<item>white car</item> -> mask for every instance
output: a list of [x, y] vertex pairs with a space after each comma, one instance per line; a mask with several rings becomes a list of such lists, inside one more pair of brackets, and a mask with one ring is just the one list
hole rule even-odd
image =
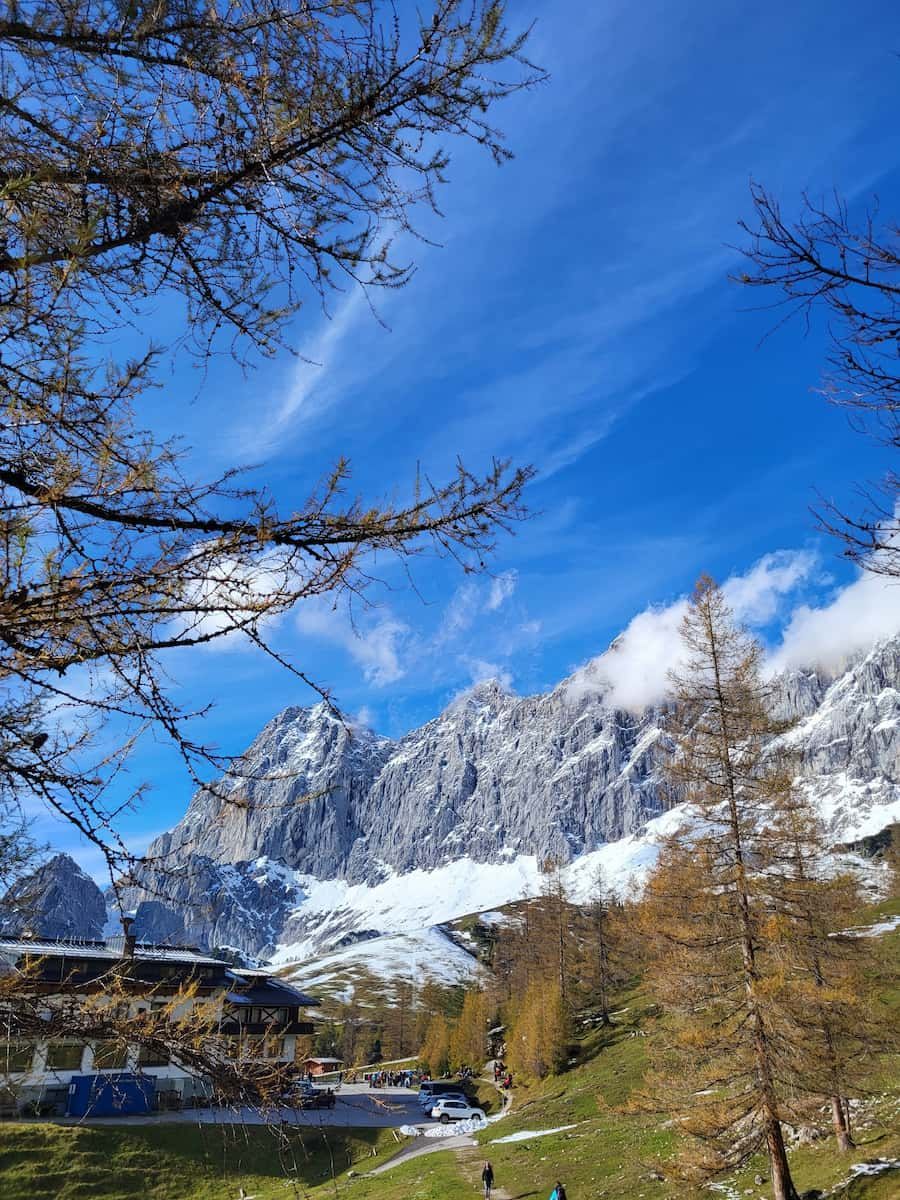
[[451, 1121], [473, 1119], [485, 1121], [485, 1114], [482, 1110], [469, 1104], [468, 1100], [442, 1097], [431, 1110], [431, 1116], [445, 1125]]

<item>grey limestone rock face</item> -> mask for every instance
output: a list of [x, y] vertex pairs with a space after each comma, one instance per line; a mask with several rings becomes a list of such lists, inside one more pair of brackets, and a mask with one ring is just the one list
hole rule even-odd
[[900, 797], [900, 637], [882, 644], [831, 683], [817, 708], [797, 724], [790, 737], [802, 754], [803, 772], [809, 791], [836, 842], [872, 810]]
[[636, 718], [583, 698], [572, 703], [563, 686], [546, 696], [516, 698], [492, 682], [479, 686], [436, 719], [400, 741], [376, 778], [370, 792], [366, 852], [349, 876], [353, 882], [367, 859], [384, 861], [397, 871], [434, 867], [465, 854], [482, 863], [520, 853], [566, 861], [583, 852], [636, 831], [662, 808], [657, 768], [658, 716], [653, 710]]
[[106, 907], [101, 890], [68, 854], [60, 853], [41, 865], [9, 891], [0, 903], [0, 925], [5, 933], [20, 934], [28, 929], [37, 937], [101, 939], [106, 921]]
[[232, 864], [218, 863], [205, 856], [186, 853], [178, 862], [161, 871], [147, 871], [143, 888], [133, 888], [124, 893], [125, 906], [136, 911], [135, 933], [144, 941], [194, 944], [206, 947], [227, 946], [250, 955], [271, 951], [279, 940], [287, 915], [301, 898], [289, 872], [251, 862]]
[[[388, 873], [433, 868], [465, 856], [482, 863], [503, 862], [521, 854], [564, 861], [638, 831], [676, 798], [666, 796], [659, 763], [664, 746], [661, 711], [652, 707], [637, 715], [610, 708], [601, 695], [565, 683], [545, 695], [517, 698], [490, 681], [451, 704], [440, 716], [395, 742], [362, 729], [349, 732], [322, 706], [286, 709], [267, 725], [230, 775], [194, 797], [183, 820], [149, 849], [168, 867], [132, 898], [148, 931], [163, 932], [179, 920], [189, 941], [233, 946], [251, 954], [306, 935], [301, 876], [376, 884]], [[816, 670], [788, 672], [775, 681], [777, 709], [796, 723], [788, 738], [800, 752], [803, 776], [835, 840], [869, 811], [900, 797], [900, 642], [896, 637], [832, 678]]]
[[149, 855], [179, 861], [189, 854], [231, 864], [265, 858], [282, 862], [299, 871], [324, 877], [340, 874], [353, 842], [365, 832], [359, 823], [366, 813], [366, 798], [376, 775], [394, 743], [365, 729], [347, 730], [322, 703], [311, 708], [287, 708], [269, 723], [225, 778], [194, 796], [181, 823], [154, 842]]

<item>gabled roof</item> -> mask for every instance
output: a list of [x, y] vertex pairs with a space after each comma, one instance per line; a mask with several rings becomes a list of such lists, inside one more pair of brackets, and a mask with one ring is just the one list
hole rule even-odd
[[226, 1000], [231, 1004], [246, 1005], [318, 1006], [322, 1002], [277, 979], [269, 976], [261, 977], [259, 972], [248, 973], [246, 985], [241, 987], [243, 973], [237, 969], [230, 972], [235, 981], [235, 989], [226, 995]]

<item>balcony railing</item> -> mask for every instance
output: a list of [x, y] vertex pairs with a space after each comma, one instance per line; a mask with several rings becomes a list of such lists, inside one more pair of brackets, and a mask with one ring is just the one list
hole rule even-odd
[[220, 1025], [221, 1033], [227, 1035], [242, 1033], [251, 1034], [268, 1034], [281, 1036], [290, 1034], [303, 1035], [312, 1035], [315, 1031], [314, 1023], [296, 1020], [290, 1020], [286, 1022], [242, 1022], [233, 1018], [225, 1018]]

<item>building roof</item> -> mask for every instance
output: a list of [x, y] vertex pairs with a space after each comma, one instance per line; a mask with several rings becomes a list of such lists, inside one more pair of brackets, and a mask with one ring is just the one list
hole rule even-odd
[[332, 1057], [314, 1056], [309, 1056], [304, 1061], [308, 1063], [329, 1064], [342, 1064], [344, 1060]]
[[246, 1006], [252, 1005], [259, 1006], [298, 1006], [317, 1005], [321, 1002], [292, 989], [272, 987], [257, 985], [252, 988], [241, 992], [230, 992], [226, 994], [226, 1000], [232, 1004]]
[[[115, 946], [101, 940], [81, 939], [15, 938], [1, 937], [0, 942], [0, 955], [7, 958], [18, 958], [26, 954], [40, 957], [118, 960], [124, 956], [120, 938], [116, 939], [120, 944]], [[135, 942], [133, 957], [140, 960], [178, 963], [186, 965], [204, 965], [228, 967], [223, 961], [203, 953], [195, 947], [163, 945]]]
[[[112, 964], [127, 960], [139, 964], [146, 964], [152, 973], [152, 964], [169, 964], [182, 968], [186, 977], [196, 967], [219, 968], [214, 973], [214, 987], [224, 983], [232, 989], [227, 995], [228, 1002], [235, 1005], [273, 1005], [300, 1007], [319, 1006], [321, 1001], [258, 969], [245, 971], [204, 953], [195, 947], [136, 942], [132, 954], [126, 955], [122, 936], [106, 940], [5, 937], [0, 934], [0, 969], [14, 970], [25, 955], [48, 963], [54, 961]], [[107, 966], [95, 967], [93, 973], [105, 973]], [[65, 972], [67, 967], [61, 966], [53, 971]]]
[[[229, 1003], [241, 1005], [319, 1006], [321, 1001], [306, 994], [280, 980], [254, 972], [250, 977], [250, 985], [228, 993], [225, 998]], [[236, 977], [240, 977], [242, 972], [235, 970], [231, 974]]]

